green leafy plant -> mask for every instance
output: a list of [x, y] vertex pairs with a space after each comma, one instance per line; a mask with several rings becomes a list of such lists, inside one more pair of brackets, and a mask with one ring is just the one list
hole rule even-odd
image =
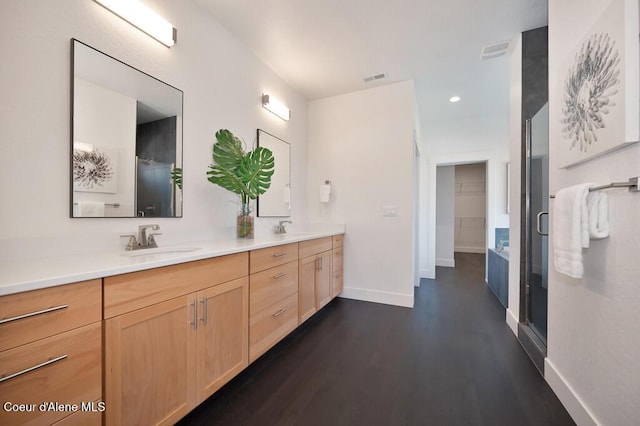
[[171, 178], [172, 180], [179, 189], [182, 189], [182, 168], [174, 168], [171, 172]]
[[243, 214], [249, 214], [244, 209], [248, 209], [249, 201], [255, 199], [260, 195], [264, 194], [270, 186], [272, 176], [274, 172], [274, 159], [272, 151], [263, 147], [256, 147], [253, 151], [245, 152], [243, 142], [227, 129], [220, 129], [216, 134], [216, 142], [213, 146], [212, 152], [213, 162], [209, 167], [210, 169], [207, 173], [209, 181], [239, 195], [241, 199]]

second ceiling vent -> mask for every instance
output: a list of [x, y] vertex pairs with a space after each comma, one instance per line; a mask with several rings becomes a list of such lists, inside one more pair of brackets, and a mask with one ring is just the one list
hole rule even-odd
[[510, 41], [500, 41], [502, 42], [492, 43], [483, 47], [481, 53], [481, 58], [482, 60], [495, 58], [501, 56], [505, 55], [509, 50], [511, 45]]
[[381, 73], [379, 74], [378, 74], [366, 77], [363, 79], [365, 83], [367, 83], [373, 81], [379, 80], [387, 78], [387, 77], [386, 73]]

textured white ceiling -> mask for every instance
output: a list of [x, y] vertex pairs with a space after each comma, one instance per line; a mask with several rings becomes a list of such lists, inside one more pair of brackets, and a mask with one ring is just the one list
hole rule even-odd
[[[195, 0], [242, 41], [289, 84], [310, 100], [361, 90], [381, 84], [410, 79], [415, 80], [418, 105], [422, 122], [507, 112], [509, 72], [507, 57], [480, 61], [481, 48], [490, 43], [513, 39], [519, 32], [547, 25], [547, 0], [206, 0]], [[363, 83], [363, 77], [387, 72], [389, 79], [371, 83]], [[449, 104], [448, 100], [455, 93], [463, 98], [459, 104]]]

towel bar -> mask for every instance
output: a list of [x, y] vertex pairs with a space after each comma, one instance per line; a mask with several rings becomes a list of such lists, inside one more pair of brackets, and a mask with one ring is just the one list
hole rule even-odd
[[[589, 192], [606, 189], [615, 188], [619, 188], [628, 187], [630, 192], [640, 192], [640, 188], [639, 183], [640, 177], [633, 177], [629, 178], [628, 182], [614, 182], [604, 185], [589, 188]], [[555, 198], [555, 195], [551, 194], [549, 198]]]
[[[118, 208], [120, 207], [120, 204], [118, 203], [105, 203], [105, 207], [109, 207]], [[73, 203], [73, 205], [78, 205], [78, 203]]]

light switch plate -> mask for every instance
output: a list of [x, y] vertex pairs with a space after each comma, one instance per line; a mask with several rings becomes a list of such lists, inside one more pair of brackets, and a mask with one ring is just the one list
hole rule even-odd
[[397, 207], [395, 206], [383, 206], [383, 216], [386, 217], [397, 217], [398, 215]]

